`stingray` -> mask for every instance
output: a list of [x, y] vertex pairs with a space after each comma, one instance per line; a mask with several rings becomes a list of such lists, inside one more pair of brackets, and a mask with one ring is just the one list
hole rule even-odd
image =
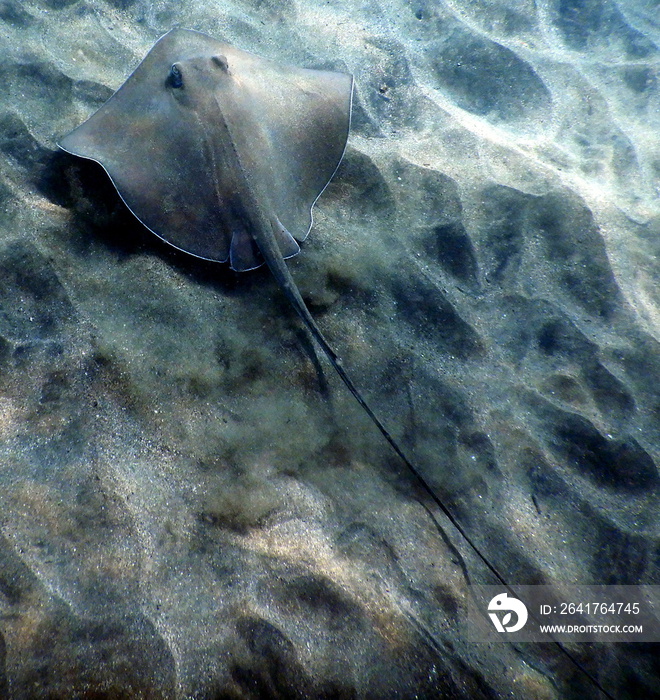
[[126, 205], [145, 226], [174, 247], [206, 260], [228, 262], [235, 271], [248, 271], [266, 263], [280, 287], [344, 383], [428, 495], [500, 581], [504, 581], [472, 541], [375, 414], [347, 374], [339, 358], [313, 319], [284, 260], [297, 254], [312, 225], [312, 207], [336, 171], [343, 156], [349, 134], [353, 88], [352, 75], [284, 66], [251, 54], [194, 31], [173, 28], [159, 40], [127, 80], [97, 112], [61, 140], [59, 146], [67, 152], [98, 162], [107, 172]]
[[[250, 54], [195, 31], [174, 28], [160, 39], [116, 93], [94, 115], [62, 139], [58, 146], [72, 154], [98, 162], [107, 172], [126, 205], [145, 226], [169, 244], [198, 258], [230, 263], [232, 270], [245, 271], [267, 264], [285, 295], [354, 397], [405, 464], [419, 484], [493, 574], [515, 596], [515, 592], [476, 545], [379, 420], [346, 373], [341, 362], [312, 317], [284, 261], [298, 253], [312, 226], [312, 207], [336, 171], [345, 151], [350, 127], [353, 80], [348, 74], [287, 66]], [[600, 688], [598, 682], [559, 644], [560, 649]], [[443, 530], [431, 511], [423, 504], [444, 538]], [[431, 644], [443, 652], [431, 636]]]
[[347, 387], [398, 454], [401, 450], [358, 391], [312, 317], [284, 260], [298, 253], [312, 226], [312, 207], [336, 171], [343, 156], [349, 133], [354, 78], [347, 74], [285, 66], [238, 49], [195, 31], [174, 28], [160, 39], [116, 93], [84, 123], [60, 140], [59, 147], [72, 154], [98, 162], [107, 172], [126, 205], [145, 226], [169, 244], [185, 252], [210, 261], [228, 262], [235, 271], [248, 271], [267, 263], [277, 282]]
[[248, 271], [266, 263], [287, 298], [354, 397], [426, 491], [467, 539], [464, 533], [351, 381], [341, 362], [312, 317], [284, 260], [297, 254], [312, 225], [312, 207], [336, 171], [343, 156], [349, 133], [354, 79], [349, 74], [285, 66], [238, 49], [195, 31], [174, 28], [162, 37], [114, 95], [86, 121], [60, 140], [59, 147], [72, 154], [98, 162], [107, 172], [126, 205], [145, 226], [169, 244], [198, 258], [229, 263], [235, 271]]
[[146, 227], [173, 246], [195, 256], [216, 262], [228, 262], [235, 271], [248, 271], [266, 263], [280, 287], [342, 380], [421, 486], [498, 579], [504, 582], [380, 421], [346, 373], [341, 362], [312, 317], [284, 260], [297, 254], [312, 225], [312, 207], [336, 171], [343, 156], [349, 134], [353, 87], [352, 75], [285, 66], [251, 54], [192, 30], [173, 29], [162, 37], [114, 95], [86, 121], [63, 138], [58, 145], [71, 154], [98, 162], [107, 172], [126, 205]]

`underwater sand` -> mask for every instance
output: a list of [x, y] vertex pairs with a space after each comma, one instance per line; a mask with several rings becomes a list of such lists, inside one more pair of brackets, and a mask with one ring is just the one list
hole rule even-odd
[[[258, 2], [0, 0], [0, 153], [0, 697], [299, 698], [598, 698], [595, 687], [552, 645], [474, 645], [463, 628], [469, 582], [491, 583], [493, 578], [442, 516], [445, 539], [421, 503], [432, 505], [309, 341], [267, 269], [241, 274], [176, 253], [134, 221], [100, 167], [57, 151], [56, 142], [108, 99], [162, 34], [174, 26], [190, 28], [283, 63], [348, 72], [356, 76], [353, 121], [346, 159], [314, 209], [315, 225], [299, 256], [288, 263], [311, 311], [368, 401], [473, 539], [511, 583], [659, 584], [660, 204], [660, 30], [653, 2], [331, 2], [290, 0]], [[651, 697], [658, 684], [657, 650], [652, 644], [572, 645], [571, 651], [615, 698]]]

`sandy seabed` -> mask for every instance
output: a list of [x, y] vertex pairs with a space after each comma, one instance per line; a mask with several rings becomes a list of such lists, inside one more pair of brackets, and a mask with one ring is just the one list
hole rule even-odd
[[[313, 231], [290, 267], [315, 318], [374, 409], [469, 535], [512, 584], [659, 584], [660, 326], [660, 33], [657, 5], [649, 1], [349, 2], [281, 1], [0, 0], [0, 567], [0, 698], [597, 698], [595, 685], [553, 645], [473, 644], [465, 638], [467, 584], [494, 580], [424, 494], [310, 343], [267, 270], [242, 274], [174, 252], [134, 220], [99, 167], [57, 151], [56, 142], [108, 99], [162, 34], [174, 26], [188, 27], [279, 62], [353, 73], [356, 91], [349, 147], [339, 171], [317, 204]], [[616, 698], [653, 698], [659, 683], [657, 644], [572, 644], [569, 652]]]

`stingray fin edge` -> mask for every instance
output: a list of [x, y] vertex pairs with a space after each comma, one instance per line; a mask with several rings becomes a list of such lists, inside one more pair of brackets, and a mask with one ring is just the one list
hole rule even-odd
[[297, 255], [300, 251], [300, 246], [293, 236], [280, 221], [276, 216], [271, 222], [273, 233], [281, 253], [285, 259]]

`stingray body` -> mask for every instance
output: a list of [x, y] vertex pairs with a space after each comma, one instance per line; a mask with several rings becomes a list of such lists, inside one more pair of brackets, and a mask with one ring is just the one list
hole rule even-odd
[[334, 174], [342, 158], [349, 133], [353, 83], [351, 75], [284, 66], [240, 50], [195, 31], [174, 29], [162, 37], [121, 87], [93, 116], [62, 139], [59, 146], [67, 152], [101, 163], [132, 213], [149, 229], [170, 244], [192, 255], [219, 262], [229, 261], [235, 271], [251, 270], [266, 262], [295, 309], [353, 395], [396, 451], [401, 451], [346, 374], [339, 359], [312, 318], [284, 261], [298, 252], [312, 225], [312, 206]]
[[[312, 206], [335, 172], [344, 153], [349, 131], [353, 83], [351, 76], [340, 73], [285, 67], [242, 51], [194, 31], [174, 29], [160, 39], [125, 83], [94, 115], [60, 141], [61, 149], [102, 164], [125, 202], [138, 219], [169, 244], [198, 257], [231, 264], [234, 270], [250, 270], [266, 262], [288, 299], [351, 393], [423, 488], [474, 549], [472, 542], [363, 398], [309, 312], [284, 260], [295, 254], [312, 226]], [[480, 557], [493, 568], [475, 547]]]
[[198, 257], [221, 262], [230, 261], [233, 270], [250, 270], [264, 263], [259, 238], [266, 218], [285, 258], [297, 253], [311, 226], [311, 207], [334, 173], [342, 157], [349, 132], [353, 77], [344, 74], [282, 66], [190, 30], [174, 29], [160, 39], [118, 91], [93, 116], [61, 140], [60, 147], [69, 152], [101, 163], [127, 205], [142, 223], [168, 243]]
[[[245, 52], [194, 31], [174, 29], [162, 37], [117, 92], [95, 114], [59, 142], [62, 150], [99, 162], [108, 173], [124, 202], [144, 225], [174, 247], [204, 259], [229, 263], [237, 271], [252, 270], [265, 262], [297, 312], [330, 361], [340, 377], [421, 486], [498, 580], [515, 594], [424, 479], [359, 393], [309, 312], [284, 261], [297, 253], [312, 224], [312, 206], [335, 172], [343, 156], [349, 132], [353, 82], [350, 75], [283, 66]], [[600, 688], [598, 682], [559, 644], [563, 652]], [[420, 629], [435, 647], [442, 651], [428, 631]]]
[[352, 394], [430, 497], [486, 563], [494, 571], [359, 393], [309, 312], [286, 265], [285, 258], [295, 255], [311, 227], [313, 204], [335, 172], [344, 153], [349, 131], [353, 83], [351, 75], [281, 66], [190, 30], [174, 29], [161, 38], [126, 82], [94, 115], [60, 141], [61, 149], [102, 164], [125, 202], [138, 219], [169, 244], [198, 257], [231, 264], [234, 270], [250, 270], [266, 262], [286, 296]]

